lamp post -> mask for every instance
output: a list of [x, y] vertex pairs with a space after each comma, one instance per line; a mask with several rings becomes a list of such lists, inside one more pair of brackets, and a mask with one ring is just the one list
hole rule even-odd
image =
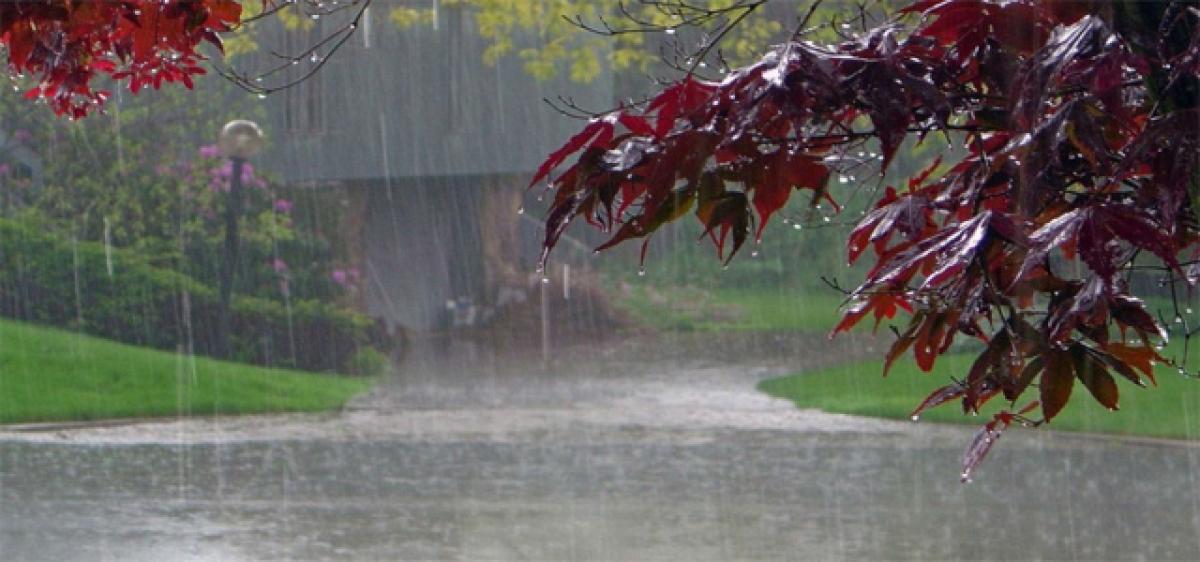
[[222, 154], [231, 160], [230, 188], [227, 195], [224, 215], [225, 225], [224, 249], [219, 275], [219, 306], [215, 350], [219, 357], [228, 358], [232, 355], [229, 343], [231, 327], [230, 309], [234, 279], [239, 256], [239, 219], [243, 212], [244, 205], [242, 175], [246, 161], [260, 150], [264, 143], [264, 135], [256, 123], [246, 120], [233, 120], [224, 125], [219, 135], [217, 145]]

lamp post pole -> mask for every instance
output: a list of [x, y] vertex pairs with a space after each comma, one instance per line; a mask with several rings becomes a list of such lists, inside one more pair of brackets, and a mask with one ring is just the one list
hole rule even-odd
[[223, 154], [231, 160], [230, 188], [226, 198], [224, 221], [225, 234], [222, 260], [219, 273], [219, 304], [216, 339], [214, 350], [219, 357], [226, 358], [233, 357], [230, 344], [231, 326], [231, 304], [233, 287], [239, 258], [240, 243], [239, 220], [244, 211], [244, 188], [242, 178], [247, 159], [261, 149], [263, 142], [262, 131], [255, 123], [243, 120], [234, 120], [224, 126], [219, 137], [218, 146]]
[[229, 345], [229, 338], [231, 330], [231, 301], [234, 278], [239, 256], [240, 235], [239, 230], [239, 219], [243, 212], [244, 202], [241, 177], [244, 168], [245, 160], [241, 158], [231, 158], [232, 172], [229, 191], [226, 200], [224, 219], [225, 236], [222, 260], [219, 273], [219, 299], [220, 297], [216, 353], [223, 358], [229, 358], [232, 354]]

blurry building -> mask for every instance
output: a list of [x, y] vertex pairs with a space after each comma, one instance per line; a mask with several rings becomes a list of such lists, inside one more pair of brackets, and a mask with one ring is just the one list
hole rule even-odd
[[[284, 103], [271, 103], [265, 128], [271, 138], [270, 152], [262, 157], [291, 186], [342, 190], [347, 211], [339, 234], [348, 239], [362, 277], [361, 308], [409, 330], [434, 331], [481, 321], [497, 304], [524, 297], [529, 288], [540, 225], [534, 217], [518, 214], [532, 170], [581, 125], [554, 111], [541, 100], [569, 94], [583, 107], [602, 109], [612, 106], [612, 77], [605, 74], [587, 86], [561, 79], [540, 82], [528, 76], [517, 57], [504, 57], [495, 66], [483, 62], [487, 42], [475, 33], [473, 17], [462, 8], [446, 7], [438, 11], [435, 24], [400, 30], [381, 13], [366, 16], [355, 35], [316, 76], [277, 95]], [[293, 53], [302, 50], [321, 36], [319, 27], [309, 32], [284, 32], [277, 40]]]

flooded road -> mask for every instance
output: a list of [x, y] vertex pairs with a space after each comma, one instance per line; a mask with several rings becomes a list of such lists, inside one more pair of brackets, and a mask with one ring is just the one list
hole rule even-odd
[[[102, 428], [30, 432], [4, 431], [0, 440], [0, 560], [247, 560], [270, 559], [632, 560], [841, 559], [1200, 559], [1200, 447], [1017, 430], [1006, 436], [972, 485], [958, 484], [958, 459], [971, 429], [869, 420], [800, 410], [755, 392], [754, 383], [802, 360], [814, 364], [821, 341], [764, 356], [772, 360], [728, 362], [668, 341], [608, 346], [609, 355], [563, 360], [545, 372], [495, 354], [479, 356], [470, 347], [452, 350], [453, 362], [411, 356], [401, 371], [341, 413], [159, 422]], [[867, 354], [870, 342], [844, 340], [831, 356]]]

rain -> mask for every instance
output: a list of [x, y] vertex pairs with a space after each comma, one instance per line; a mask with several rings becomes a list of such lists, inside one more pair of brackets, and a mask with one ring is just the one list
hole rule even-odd
[[[916, 415], [911, 410], [936, 387], [965, 378], [985, 343], [960, 336], [932, 373], [921, 373], [908, 354], [883, 378], [883, 358], [910, 318], [906, 312], [830, 337], [871, 263], [847, 264], [847, 234], [885, 192], [942, 158], [956, 163], [970, 148], [941, 135], [903, 143], [883, 177], [878, 142], [826, 159], [839, 207], [796, 194], [728, 264], [718, 258], [703, 224], [688, 216], [641, 239], [596, 252], [614, 234], [574, 221], [540, 269], [539, 262], [556, 193], [544, 180], [529, 186], [540, 164], [588, 123], [582, 115], [645, 100], [681, 63], [719, 83], [747, 54], [671, 52], [712, 38], [667, 13], [641, 44], [605, 30], [586, 2], [534, 2], [505, 11], [486, 2], [325, 0], [298, 4], [227, 38], [226, 53], [190, 90], [171, 84], [137, 93], [116, 87], [103, 112], [68, 121], [25, 94], [27, 76], [0, 92], [0, 560], [665, 560], [1200, 559], [1199, 395], [1195, 377], [1147, 359], [1158, 384], [1142, 390], [1120, 378], [1120, 412], [1095, 404], [1079, 384], [1061, 419], [1036, 429], [1017, 417], [979, 467], [963, 472], [964, 448], [996, 409], [965, 417], [956, 402]], [[1196, 297], [1137, 258], [1129, 260], [1129, 279], [1173, 335], [1191, 332]], [[785, 41], [809, 3], [778, 0], [755, 15], [757, 46]], [[1186, 356], [1185, 339], [1162, 332], [1143, 343]], [[1064, 257], [1054, 265], [1083, 274], [1084, 260]], [[828, 30], [852, 32], [866, 24], [842, 18]], [[540, 5], [530, 22], [497, 17], [520, 13]], [[841, 1], [827, 3], [821, 14], [855, 9]]]

